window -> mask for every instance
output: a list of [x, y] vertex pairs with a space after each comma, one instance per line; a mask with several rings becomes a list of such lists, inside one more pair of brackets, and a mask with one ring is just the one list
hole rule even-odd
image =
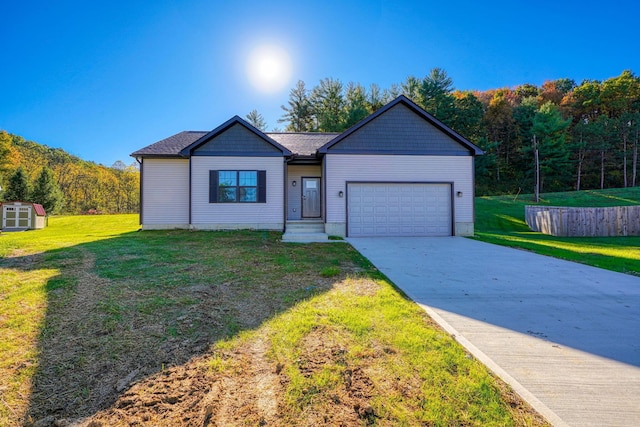
[[210, 203], [266, 203], [266, 171], [210, 171]]

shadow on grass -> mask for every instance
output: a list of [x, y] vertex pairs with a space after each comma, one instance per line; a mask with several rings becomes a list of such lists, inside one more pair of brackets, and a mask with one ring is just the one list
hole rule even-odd
[[346, 245], [286, 245], [279, 242], [280, 233], [254, 232], [207, 232], [165, 231], [129, 233], [113, 238], [55, 250], [34, 256], [17, 257], [2, 261], [2, 266], [26, 271], [53, 267], [61, 273], [46, 283], [47, 307], [38, 341], [38, 359], [25, 424], [48, 417], [74, 419], [87, 417], [113, 404], [130, 383], [183, 363], [207, 352], [212, 344], [258, 326], [271, 317], [288, 309], [303, 300], [327, 291], [343, 277], [322, 277], [323, 269], [339, 266], [343, 273], [363, 262], [358, 253]]

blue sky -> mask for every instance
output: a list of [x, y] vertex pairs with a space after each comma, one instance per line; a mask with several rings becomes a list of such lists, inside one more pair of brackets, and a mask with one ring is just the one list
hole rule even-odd
[[[602, 80], [619, 75], [626, 68], [640, 74], [640, 49], [638, 33], [640, 6], [636, 0], [611, 0], [606, 2], [549, 0], [534, 2], [517, 0], [490, 2], [453, 0], [443, 1], [242, 1], [68, 1], [5, 1], [0, 4], [0, 128], [51, 147], [60, 147], [81, 158], [110, 166], [116, 159], [131, 163], [130, 152], [184, 130], [210, 130], [236, 114], [243, 117], [256, 108], [272, 128], [284, 126], [277, 123], [291, 87], [302, 79], [310, 88], [326, 77], [387, 87], [411, 75], [422, 77], [435, 67], [443, 68], [452, 77], [456, 90], [483, 90], [562, 78]], [[247, 60], [253, 49], [264, 44], [278, 45], [289, 54], [291, 62], [290, 80], [279, 91], [266, 93], [251, 85], [247, 73]]]

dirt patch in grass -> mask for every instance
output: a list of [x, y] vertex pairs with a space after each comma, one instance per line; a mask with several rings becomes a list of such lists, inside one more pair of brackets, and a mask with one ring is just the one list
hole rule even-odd
[[[392, 369], [394, 362], [405, 363], [408, 356], [393, 345], [396, 330], [386, 322], [417, 323], [430, 331], [436, 326], [405, 301], [349, 245], [286, 245], [278, 242], [278, 233], [194, 233], [175, 231], [131, 234], [124, 238], [83, 244], [36, 256], [21, 254], [1, 264], [27, 273], [39, 267], [55, 266], [61, 273], [46, 283], [47, 305], [41, 333], [38, 337], [36, 367], [22, 405], [13, 406], [13, 426], [203, 426], [430, 425], [419, 421], [426, 378], [409, 363], [405, 371]], [[498, 394], [517, 425], [546, 425], [543, 420], [504, 385]], [[441, 330], [434, 332], [434, 353], [453, 345], [440, 342]], [[410, 413], [409, 422], [398, 422], [403, 416], [394, 407]], [[372, 339], [368, 334], [387, 328]], [[455, 416], [467, 417], [463, 410]]]
[[[356, 362], [348, 347], [348, 339], [319, 325], [305, 335], [291, 366], [277, 361], [269, 352], [270, 343], [267, 337], [274, 332], [263, 328], [230, 348], [223, 346], [191, 360], [183, 365], [171, 368], [135, 383], [109, 408], [83, 420], [63, 420], [58, 423], [90, 427], [125, 426], [287, 426], [397, 426], [395, 414], [377, 409], [376, 400], [389, 396], [400, 396], [408, 401], [420, 401], [422, 382], [417, 376], [408, 380], [387, 376], [381, 381], [375, 367], [382, 359], [396, 357], [395, 349], [375, 344], [362, 353]], [[533, 411], [526, 403], [505, 384], [496, 380], [516, 426], [548, 426], [544, 419]], [[310, 384], [319, 384], [311, 380], [328, 370], [338, 379], [324, 388], [320, 386], [308, 386], [293, 397], [287, 394], [293, 380], [291, 370], [298, 372]], [[342, 283], [333, 291], [370, 293], [377, 285], [368, 279], [355, 282]], [[431, 425], [422, 423], [409, 423], [405, 425]], [[480, 425], [474, 423], [460, 425]]]

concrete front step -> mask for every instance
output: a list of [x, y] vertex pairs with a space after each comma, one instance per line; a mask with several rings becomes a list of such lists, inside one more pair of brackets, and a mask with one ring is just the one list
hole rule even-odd
[[289, 221], [286, 224], [286, 232], [301, 233], [324, 233], [324, 223], [321, 221], [297, 221], [293, 222]]

